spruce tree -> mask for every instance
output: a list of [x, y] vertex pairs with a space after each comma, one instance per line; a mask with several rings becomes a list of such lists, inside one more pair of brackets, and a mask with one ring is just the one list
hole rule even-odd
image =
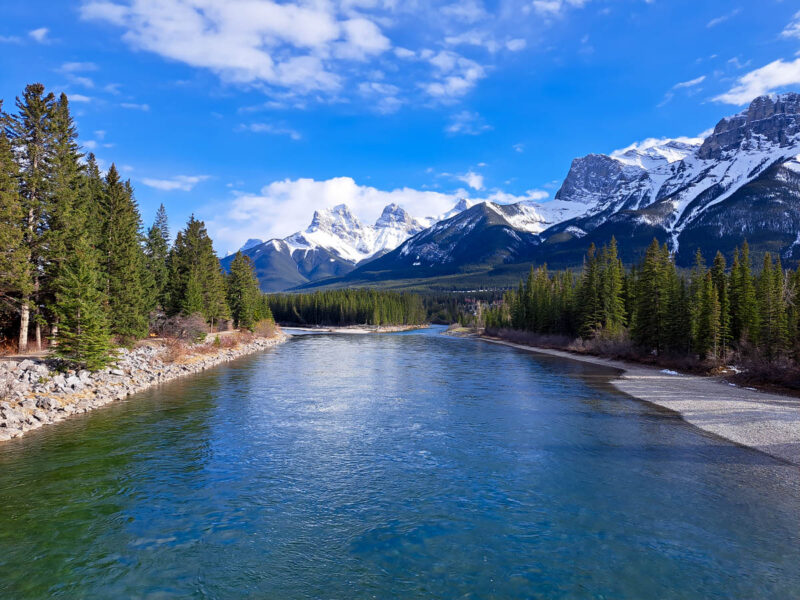
[[78, 367], [85, 367], [91, 370], [97, 370], [105, 366], [110, 360], [110, 332], [103, 304], [105, 297], [99, 289], [97, 256], [87, 237], [83, 236], [77, 240], [68, 259], [55, 282], [55, 308], [59, 321], [58, 343], [55, 352], [57, 356]]
[[[21, 302], [33, 292], [29, 249], [24, 244], [24, 231], [26, 218], [18, 188], [18, 169], [14, 160], [10, 143], [4, 131], [0, 131], [0, 300], [15, 312], [20, 312]], [[2, 116], [2, 104], [0, 104], [0, 116]]]
[[22, 286], [23, 293], [20, 299], [20, 316], [19, 351], [24, 353], [28, 347], [28, 332], [32, 311], [34, 315], [37, 349], [41, 349], [41, 320], [39, 312], [40, 275], [44, 269], [43, 256], [45, 249], [43, 241], [45, 212], [48, 194], [52, 140], [52, 123], [55, 99], [52, 93], [46, 93], [43, 84], [35, 83], [26, 87], [21, 98], [16, 98], [17, 113], [6, 120], [6, 131], [15, 151], [19, 166], [20, 196], [24, 217], [23, 238], [22, 243], [29, 257], [31, 281]]
[[168, 278], [169, 232], [165, 208], [162, 203], [159, 208], [154, 223], [148, 231], [145, 248], [147, 271], [151, 274], [153, 283], [152, 292], [147, 305], [152, 309], [158, 306], [165, 308], [168, 302], [167, 292]]
[[655, 238], [646, 251], [645, 256], [638, 270], [634, 326], [632, 333], [634, 341], [642, 347], [657, 354], [662, 353], [665, 349], [668, 328], [669, 306], [668, 288], [666, 281], [667, 266], [671, 261], [668, 249], [660, 247], [658, 242]]
[[112, 164], [106, 176], [101, 213], [103, 221], [101, 243], [103, 269], [105, 278], [104, 287], [108, 302], [108, 315], [112, 333], [127, 342], [147, 335], [147, 294], [144, 270], [144, 255], [141, 243], [139, 212], [129, 187], [120, 180], [116, 167]]
[[[230, 266], [230, 272], [227, 279], [227, 298], [235, 328], [241, 328], [252, 329], [256, 321], [258, 310], [258, 304], [260, 293], [259, 284], [254, 272], [251, 260], [240, 252], [237, 252]], [[340, 322], [345, 322], [344, 307], [340, 305]]]
[[612, 334], [620, 333], [625, 321], [625, 308], [623, 292], [623, 274], [624, 270], [619, 259], [616, 239], [612, 237], [609, 245], [604, 247], [601, 254], [600, 291], [600, 299], [602, 307], [602, 316], [603, 327]]
[[731, 324], [729, 286], [729, 282], [726, 273], [726, 261], [723, 254], [718, 251], [715, 256], [711, 272], [714, 285], [717, 291], [720, 305], [720, 334], [721, 344], [723, 351], [730, 344], [731, 338]]
[[[194, 296], [188, 303], [187, 296], [191, 290], [193, 297], [195, 285], [202, 296], [202, 307], [200, 312], [209, 323], [213, 326], [229, 316], [229, 309], [227, 304], [224, 275], [203, 222], [191, 217], [185, 229], [178, 233], [169, 257], [169, 281], [168, 285], [169, 301], [168, 310], [171, 314], [180, 313], [187, 314], [188, 307], [197, 307]], [[191, 282], [192, 290], [188, 289]]]

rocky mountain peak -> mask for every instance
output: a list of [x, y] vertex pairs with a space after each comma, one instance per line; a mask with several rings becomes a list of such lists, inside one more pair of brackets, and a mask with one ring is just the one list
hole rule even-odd
[[381, 215], [375, 223], [375, 227], [381, 228], [384, 227], [390, 227], [398, 225], [411, 225], [414, 220], [402, 207], [395, 203], [385, 206]]
[[746, 146], [757, 146], [765, 143], [780, 146], [787, 146], [795, 142], [800, 135], [800, 94], [788, 93], [779, 95], [763, 96], [754, 99], [746, 110], [736, 115], [722, 119], [716, 126], [712, 134], [708, 136], [698, 151], [698, 157], [702, 159], [721, 159], [724, 154]]
[[324, 231], [339, 235], [353, 232], [362, 229], [362, 225], [345, 204], [341, 204], [328, 209], [324, 209], [315, 211], [310, 226], [306, 231], [309, 233], [316, 231]]

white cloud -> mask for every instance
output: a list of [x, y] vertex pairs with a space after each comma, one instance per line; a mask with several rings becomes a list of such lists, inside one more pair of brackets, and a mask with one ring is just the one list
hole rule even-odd
[[124, 3], [107, 0], [93, 0], [83, 4], [81, 11], [83, 18], [108, 22], [126, 29], [123, 39], [134, 48], [146, 50], [189, 65], [210, 70], [228, 82], [273, 85], [301, 92], [338, 89], [342, 80], [333, 68], [338, 60], [360, 60], [380, 54], [391, 48], [391, 43], [376, 22], [349, 10], [347, 15], [339, 12], [333, 2], [280, 3], [270, 0], [208, 0], [188, 2], [181, 0], [128, 0]]
[[92, 101], [91, 97], [80, 94], [71, 94], [67, 99], [71, 102], [87, 103]]
[[468, 23], [474, 23], [482, 20], [486, 18], [487, 14], [481, 1], [475, 0], [463, 0], [445, 6], [441, 9], [441, 13], [447, 17]]
[[98, 68], [96, 64], [91, 62], [64, 62], [59, 69], [62, 73], [70, 73], [92, 71], [96, 71]]
[[447, 133], [455, 135], [461, 134], [466, 135], [478, 135], [493, 128], [484, 122], [483, 118], [476, 112], [466, 110], [451, 116], [450, 123], [444, 128]]
[[795, 38], [800, 39], [800, 11], [794, 15], [792, 20], [781, 33], [782, 37], [791, 38]]
[[476, 62], [449, 50], [443, 50], [427, 58], [429, 62], [435, 69], [435, 80], [420, 85], [427, 93], [435, 98], [446, 101], [462, 96], [472, 89], [477, 82], [485, 76], [485, 69]]
[[47, 43], [49, 40], [48, 36], [49, 32], [49, 28], [43, 27], [29, 31], [28, 34], [32, 39], [39, 43]]
[[787, 86], [800, 84], [800, 58], [793, 61], [787, 62], [780, 59], [748, 73], [738, 79], [736, 85], [726, 92], [715, 97], [714, 101], [736, 105], [744, 105], [756, 97]]
[[191, 191], [197, 184], [211, 178], [207, 175], [199, 175], [191, 176], [179, 175], [168, 179], [142, 178], [142, 183], [147, 186], [164, 191]]
[[515, 52], [523, 50], [528, 45], [525, 39], [518, 38], [516, 39], [511, 39], [506, 42], [506, 48], [511, 51]]
[[13, 43], [15, 44], [20, 43], [23, 41], [17, 36], [8, 36], [0, 35], [0, 43]]
[[698, 77], [691, 80], [678, 83], [673, 86], [673, 89], [689, 88], [698, 85], [703, 82], [707, 76], [703, 75]]
[[277, 135], [287, 136], [294, 140], [300, 140], [303, 136], [298, 132], [290, 128], [267, 123], [252, 123], [247, 125], [243, 124], [236, 128], [240, 131], [249, 131], [255, 133], [263, 133]]
[[561, 15], [566, 9], [572, 7], [579, 8], [584, 6], [589, 0], [533, 0], [532, 5], [535, 11], [540, 15], [553, 17]]
[[707, 24], [707, 28], [712, 28], [736, 16], [741, 12], [741, 8], [736, 8], [730, 12], [715, 18], [711, 19]]
[[523, 143], [517, 143], [512, 146], [516, 153], [523, 153], [525, 148]]
[[123, 108], [131, 110], [138, 110], [146, 112], [150, 110], [150, 106], [148, 104], [130, 103], [122, 103], [119, 105]]
[[455, 178], [465, 183], [471, 188], [479, 191], [484, 188], [484, 179], [483, 175], [477, 173], [471, 170], [466, 173], [461, 175], [456, 175]]

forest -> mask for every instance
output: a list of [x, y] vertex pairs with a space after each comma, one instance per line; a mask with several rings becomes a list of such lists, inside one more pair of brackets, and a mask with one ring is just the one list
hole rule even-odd
[[312, 324], [317, 325], [342, 326], [362, 324], [371, 325], [418, 325], [427, 322], [427, 312], [421, 298], [416, 294], [381, 291], [369, 289], [344, 289], [301, 294], [276, 294], [268, 295], [269, 307], [277, 322], [298, 325]]
[[489, 331], [513, 330], [599, 342], [594, 347], [614, 348], [616, 354], [688, 359], [709, 365], [720, 364], [733, 360], [787, 379], [796, 376], [800, 353], [800, 271], [783, 268], [780, 257], [766, 254], [757, 269], [752, 265], [747, 241], [735, 251], [730, 269], [719, 251], [709, 266], [701, 253], [697, 252], [694, 266], [689, 273], [679, 272], [668, 248], [654, 240], [638, 265], [626, 270], [619, 259], [616, 241], [612, 238], [609, 244], [598, 250], [593, 246], [588, 250], [581, 273], [575, 276], [571, 271], [548, 272], [546, 265], [531, 270], [527, 280], [521, 282], [516, 290], [507, 292], [501, 305], [484, 311], [481, 317]]
[[223, 273], [204, 223], [191, 217], [172, 243], [165, 210], [162, 204], [151, 227], [145, 231], [131, 184], [112, 163], [104, 173], [93, 154], [83, 154], [67, 96], [47, 92], [41, 83], [28, 85], [16, 100], [14, 113], [6, 113], [0, 100], [0, 250], [0, 333], [7, 353], [49, 350], [68, 364], [99, 370], [112, 359], [114, 345], [129, 345], [140, 338], [174, 329], [176, 319], [192, 317], [205, 323], [209, 331], [226, 327], [252, 328], [261, 320], [271, 320], [268, 305], [262, 295], [248, 258], [237, 255], [227, 276]]

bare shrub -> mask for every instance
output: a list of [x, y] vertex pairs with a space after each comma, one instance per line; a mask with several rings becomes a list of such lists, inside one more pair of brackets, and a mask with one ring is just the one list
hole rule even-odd
[[255, 336], [263, 338], [271, 338], [276, 336], [280, 331], [278, 325], [271, 319], [263, 319], [254, 324], [252, 332]]
[[206, 322], [202, 315], [196, 313], [189, 316], [176, 315], [159, 321], [159, 329], [156, 331], [160, 337], [197, 342], [205, 340], [208, 329]]
[[162, 362], [170, 364], [180, 362], [186, 358], [189, 354], [189, 349], [185, 342], [179, 339], [171, 338], [165, 340], [164, 344], [165, 348], [162, 357]]
[[16, 341], [9, 339], [0, 340], [0, 356], [6, 356], [13, 355], [18, 353], [18, 344]]

